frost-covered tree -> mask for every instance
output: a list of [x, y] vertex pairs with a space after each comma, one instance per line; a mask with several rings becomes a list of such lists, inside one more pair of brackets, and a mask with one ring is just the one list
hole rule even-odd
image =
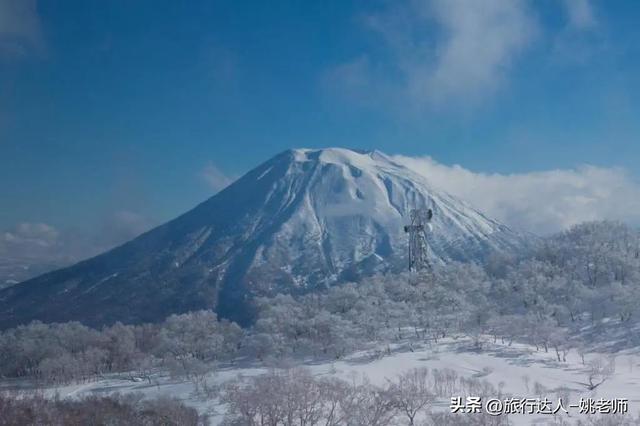
[[420, 413], [427, 413], [429, 408], [429, 404], [433, 402], [435, 398], [429, 379], [429, 373], [427, 368], [416, 368], [408, 371], [397, 376], [395, 380], [391, 381], [389, 385], [389, 390], [391, 397], [399, 411], [407, 418], [409, 425], [414, 426], [416, 418]]

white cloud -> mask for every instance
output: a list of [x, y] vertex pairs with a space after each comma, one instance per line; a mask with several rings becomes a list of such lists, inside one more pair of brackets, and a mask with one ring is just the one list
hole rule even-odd
[[56, 245], [59, 241], [59, 231], [55, 228], [49, 225], [42, 223], [29, 223], [25, 222], [17, 225], [14, 229], [4, 232], [0, 241], [0, 253], [6, 254], [10, 253], [10, 249], [17, 250], [40, 250], [50, 248]]
[[[370, 91], [371, 87], [398, 86], [379, 91], [385, 97], [394, 92], [402, 94], [394, 101], [405, 103], [409, 101], [412, 105], [438, 107], [449, 104], [476, 102], [482, 101], [497, 90], [507, 81], [510, 69], [523, 50], [529, 46], [537, 34], [537, 24], [526, 0], [488, 0], [482, 1], [456, 0], [415, 0], [395, 3], [383, 13], [367, 17], [367, 27], [380, 36], [388, 56], [373, 62], [366, 54], [335, 67], [329, 74], [336, 79], [343, 77], [342, 86]], [[399, 78], [393, 82], [388, 81], [389, 75], [395, 75]], [[366, 83], [376, 78], [375, 84]]]
[[69, 229], [61, 230], [49, 224], [24, 222], [0, 233], [0, 256], [18, 259], [32, 259], [45, 262], [54, 260], [59, 261], [74, 261], [100, 253], [136, 237], [151, 228], [155, 223], [147, 217], [138, 213], [128, 210], [119, 210], [109, 215], [96, 226], [86, 230], [73, 230]]
[[428, 157], [418, 158], [395, 156], [396, 160], [415, 171], [424, 175], [437, 188], [441, 188], [453, 195], [465, 200], [490, 216], [510, 226], [543, 235], [555, 232], [585, 221], [606, 219], [619, 220], [633, 224], [640, 224], [640, 185], [624, 169], [583, 166], [576, 169], [555, 170], [509, 175], [473, 172], [458, 165], [450, 166], [441, 164]]
[[60, 233], [55, 227], [44, 223], [33, 223], [25, 222], [17, 225], [13, 228], [0, 233], [0, 290], [7, 284], [15, 283], [63, 265], [68, 264], [71, 260], [64, 249]]
[[33, 277], [45, 272], [65, 266], [106, 251], [131, 239], [150, 229], [155, 224], [150, 219], [138, 213], [128, 210], [119, 210], [109, 215], [99, 224], [87, 230], [61, 230], [49, 224], [25, 222], [19, 224], [10, 229], [0, 232], [0, 289], [5, 283], [18, 282]]
[[212, 163], [210, 161], [200, 173], [201, 178], [205, 181], [210, 188], [216, 193], [225, 188], [233, 182], [236, 179], [227, 175]]
[[573, 29], [578, 30], [586, 30], [594, 28], [597, 24], [597, 21], [590, 0], [562, 0], [568, 17], [568, 26]]
[[[550, 57], [555, 63], [563, 65], [585, 65], [595, 60], [599, 56], [611, 51], [612, 47], [605, 32], [600, 24], [591, 0], [562, 0], [561, 5], [566, 17], [566, 25], [552, 37], [552, 48]], [[603, 62], [603, 58], [598, 58], [598, 62]]]
[[556, 6], [546, 8], [567, 21], [561, 28], [542, 25], [545, 21], [537, 18], [545, 7], [535, 0], [401, 0], [388, 3], [389, 7], [364, 19], [366, 28], [377, 36], [375, 48], [364, 51], [330, 69], [325, 75], [325, 81], [334, 87], [337, 94], [358, 102], [395, 109], [421, 111], [425, 108], [439, 110], [454, 107], [458, 113], [461, 107], [473, 108], [485, 103], [509, 86], [510, 75], [527, 52], [539, 48], [549, 49], [548, 58], [549, 62], [584, 64], [596, 54], [603, 52], [607, 45], [592, 0], [560, 0]]
[[44, 46], [42, 30], [41, 24], [37, 9], [37, 0], [0, 0], [0, 54], [12, 56], [25, 56], [34, 53], [40, 53]]
[[[433, 17], [441, 29], [433, 63], [414, 62], [406, 69], [411, 94], [440, 103], [446, 101], [449, 97], [464, 98], [477, 98], [493, 92], [505, 81], [510, 67], [517, 56], [531, 41], [535, 32], [535, 25], [525, 1], [519, 0], [489, 0], [480, 2], [464, 0], [436, 0], [429, 3]], [[421, 49], [430, 48], [425, 44]]]

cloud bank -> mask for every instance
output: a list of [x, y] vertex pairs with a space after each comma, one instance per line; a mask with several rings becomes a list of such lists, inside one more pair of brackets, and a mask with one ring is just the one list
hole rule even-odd
[[429, 157], [418, 158], [402, 156], [393, 156], [396, 161], [425, 176], [435, 187], [440, 188], [470, 203], [491, 217], [517, 229], [528, 231], [538, 235], [546, 235], [585, 221], [602, 220], [618, 220], [640, 226], [640, 185], [624, 169], [599, 167], [586, 165], [575, 169], [564, 169], [508, 175], [474, 172], [457, 165], [450, 166], [439, 163]]
[[0, 255], [7, 255], [16, 250], [34, 254], [53, 248], [58, 244], [59, 232], [57, 229], [44, 223], [20, 223], [14, 229], [4, 232], [0, 241]]
[[137, 236], [151, 228], [154, 224], [147, 218], [135, 212], [124, 210], [119, 210], [106, 217], [104, 221], [93, 230], [81, 232], [69, 230], [61, 230], [49, 224], [43, 223], [23, 222], [10, 229], [0, 232], [0, 289], [5, 285], [25, 280], [57, 268], [65, 266], [104, 252]]

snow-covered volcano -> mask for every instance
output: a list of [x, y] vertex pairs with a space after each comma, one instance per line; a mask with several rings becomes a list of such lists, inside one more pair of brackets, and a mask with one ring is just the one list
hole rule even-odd
[[301, 292], [372, 273], [406, 269], [407, 237], [403, 229], [412, 208], [429, 207], [434, 211], [430, 250], [435, 261], [479, 259], [494, 251], [511, 251], [520, 247], [524, 238], [459, 200], [431, 186], [426, 178], [397, 163], [378, 151], [362, 152], [334, 148], [319, 150], [301, 149], [286, 151], [259, 166], [219, 193], [185, 214], [111, 251], [68, 268], [43, 275], [0, 292], [0, 326], [6, 327], [34, 319], [49, 321], [79, 320], [92, 325], [121, 321], [126, 322], [156, 321], [171, 313], [212, 307], [221, 315], [238, 320], [248, 320], [250, 300], [257, 295], [269, 295], [278, 292]]

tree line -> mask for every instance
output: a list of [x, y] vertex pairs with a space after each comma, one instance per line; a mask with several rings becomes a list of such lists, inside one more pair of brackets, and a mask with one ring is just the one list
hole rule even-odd
[[171, 371], [174, 375], [187, 375], [210, 369], [212, 364], [236, 358], [245, 332], [238, 326], [225, 320], [219, 321], [214, 313], [205, 311], [170, 316], [162, 324], [125, 325], [118, 323], [100, 330], [93, 329], [76, 322], [49, 324], [35, 322], [0, 333], [0, 376], [8, 378], [28, 378], [56, 384], [92, 380], [109, 373], [126, 372], [131, 379], [149, 379], [152, 372], [159, 368]]
[[71, 399], [47, 398], [40, 395], [23, 396], [19, 398], [0, 394], [0, 426], [34, 426], [38, 425], [59, 426], [112, 425], [146, 426], [157, 425], [203, 426], [209, 423], [207, 418], [198, 414], [194, 408], [187, 407], [178, 400], [165, 397], [154, 399], [143, 399], [141, 394], [114, 395], [106, 396], [91, 396], [80, 399]]

